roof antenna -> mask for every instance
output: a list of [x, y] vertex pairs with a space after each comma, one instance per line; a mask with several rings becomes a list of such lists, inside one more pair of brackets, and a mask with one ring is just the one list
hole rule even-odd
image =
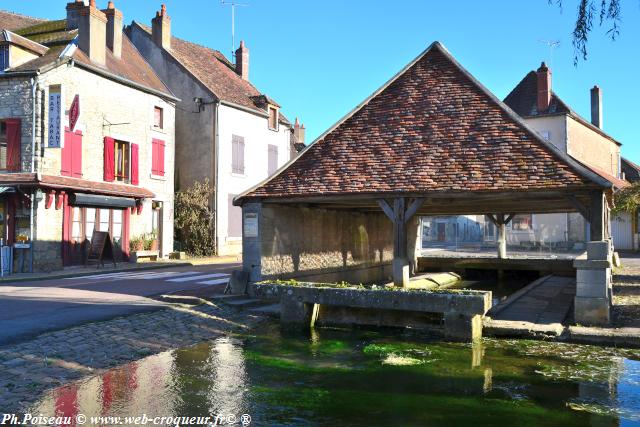
[[250, 5], [246, 3], [239, 3], [234, 0], [221, 0], [221, 6], [230, 6], [231, 10], [231, 37], [232, 41], [231, 58], [233, 65], [236, 62], [235, 57], [235, 8], [239, 6], [242, 7]]
[[549, 48], [549, 56], [548, 60], [549, 68], [553, 69], [553, 53], [554, 49], [559, 47], [560, 45], [560, 40], [550, 40], [540, 39], [539, 42], [545, 45]]

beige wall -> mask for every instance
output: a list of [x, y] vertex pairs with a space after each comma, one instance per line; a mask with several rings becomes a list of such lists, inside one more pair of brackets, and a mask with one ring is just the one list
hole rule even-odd
[[544, 132], [548, 132], [549, 137], [549, 141], [562, 151], [566, 153], [567, 145], [566, 122], [566, 115], [559, 115], [557, 116], [549, 116], [528, 118], [524, 121], [541, 136], [542, 136]]
[[21, 65], [38, 57], [39, 56], [33, 53], [14, 45], [10, 45], [9, 51], [10, 55], [10, 66], [13, 68], [17, 67]]
[[567, 120], [568, 146], [568, 154], [585, 163], [596, 167], [616, 177], [619, 175], [619, 167], [620, 147], [614, 142], [583, 124], [568, 116]]
[[[75, 95], [79, 94], [81, 115], [76, 129], [83, 132], [82, 178], [94, 181], [103, 181], [103, 169], [104, 137], [109, 136], [139, 145], [139, 186], [151, 190], [155, 195], [153, 200], [163, 202], [163, 256], [173, 251], [173, 214], [175, 107], [158, 97], [107, 79], [77, 67], [62, 66], [41, 76], [39, 80], [40, 88], [45, 91], [46, 106], [44, 120], [45, 128], [42, 136], [39, 124], [35, 133], [39, 140], [43, 139], [46, 145], [48, 138], [48, 90], [51, 85], [62, 85], [64, 95], [65, 111], [68, 111]], [[44, 148], [44, 158], [38, 164], [38, 170], [43, 174], [60, 175], [61, 161], [61, 148]], [[145, 200], [141, 215], [131, 215], [130, 237], [151, 231], [151, 200]], [[151, 175], [152, 143], [153, 138], [165, 140], [165, 177]], [[153, 115], [154, 105], [163, 108], [164, 116], [164, 129], [158, 130], [153, 128]]]
[[362, 213], [317, 209], [263, 206], [262, 213], [261, 230], [262, 278], [294, 278], [302, 280], [331, 282], [339, 280], [354, 282], [365, 282], [385, 280], [390, 272], [389, 266], [393, 256], [392, 226], [390, 220], [382, 213]]

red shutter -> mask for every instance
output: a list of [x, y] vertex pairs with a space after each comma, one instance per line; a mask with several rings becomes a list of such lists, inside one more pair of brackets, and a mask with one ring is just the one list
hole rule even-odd
[[72, 151], [74, 136], [66, 127], [64, 137], [65, 138], [63, 147], [61, 150], [61, 175], [66, 176], [72, 176]]
[[72, 176], [78, 178], [82, 178], [82, 133], [76, 132], [72, 137], [73, 142], [71, 152], [71, 168]]
[[110, 182], [114, 181], [115, 177], [115, 173], [114, 169], [115, 167], [114, 152], [114, 146], [115, 142], [113, 138], [109, 137], [104, 137], [104, 181]]
[[153, 175], [159, 175], [158, 165], [159, 153], [158, 155], [159, 147], [159, 140], [155, 139], [152, 139], [152, 165], [151, 167], [152, 171], [151, 171]]
[[21, 158], [21, 119], [5, 119], [6, 126], [7, 144], [7, 170], [16, 171], [21, 170], [20, 162]]
[[139, 185], [139, 149], [138, 144], [131, 144], [131, 184], [135, 185]]
[[159, 140], [158, 143], [158, 156], [156, 168], [159, 176], [164, 176], [165, 170], [165, 141]]

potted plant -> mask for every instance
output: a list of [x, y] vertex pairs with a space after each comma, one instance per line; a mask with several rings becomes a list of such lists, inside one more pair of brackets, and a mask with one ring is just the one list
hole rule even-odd
[[138, 236], [131, 238], [129, 243], [130, 249], [130, 251], [134, 252], [135, 251], [141, 251], [145, 249], [144, 246], [145, 242], [143, 238], [144, 237]]
[[158, 250], [158, 245], [157, 236], [155, 232], [153, 232], [145, 234], [144, 239], [144, 249], [154, 251]]

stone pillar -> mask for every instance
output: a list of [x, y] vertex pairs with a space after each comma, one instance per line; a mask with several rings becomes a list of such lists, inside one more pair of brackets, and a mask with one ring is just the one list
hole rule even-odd
[[576, 294], [574, 302], [574, 317], [576, 323], [584, 325], [607, 325], [610, 321], [610, 309], [612, 298], [612, 288], [611, 275], [612, 257], [610, 241], [592, 241], [587, 243], [587, 253], [573, 261], [577, 271], [576, 282]]
[[307, 303], [300, 300], [287, 292], [283, 292], [280, 302], [281, 309], [280, 318], [281, 324], [283, 327], [300, 329], [306, 330], [315, 326], [319, 310], [319, 305], [314, 303]]
[[242, 239], [243, 257], [243, 269], [248, 275], [248, 282], [257, 282], [262, 280], [261, 272], [262, 242], [262, 232], [261, 228], [262, 222], [262, 204], [253, 202], [243, 204], [242, 209], [243, 241]]
[[455, 341], [463, 341], [467, 342], [480, 340], [482, 337], [482, 320], [483, 316], [479, 315], [471, 315], [461, 314], [460, 312], [452, 311], [453, 312], [444, 313], [443, 322], [444, 320], [444, 331], [445, 339]]

